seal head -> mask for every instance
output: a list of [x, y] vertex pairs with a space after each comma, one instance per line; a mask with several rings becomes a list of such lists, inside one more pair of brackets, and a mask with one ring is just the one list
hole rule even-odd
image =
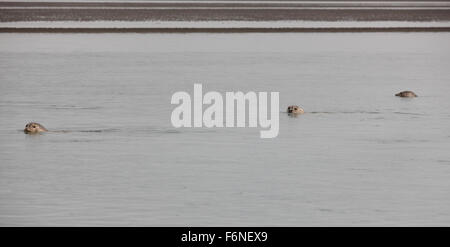
[[287, 110], [288, 114], [303, 114], [304, 112], [304, 111], [301, 107], [294, 105], [290, 105], [292, 106], [288, 106]]
[[410, 91], [402, 91], [402, 92], [395, 94], [395, 96], [402, 97], [412, 98], [413, 97], [418, 97], [414, 92]]
[[48, 131], [47, 129], [40, 124], [39, 123], [31, 122], [26, 125], [24, 131], [25, 134], [34, 134]]

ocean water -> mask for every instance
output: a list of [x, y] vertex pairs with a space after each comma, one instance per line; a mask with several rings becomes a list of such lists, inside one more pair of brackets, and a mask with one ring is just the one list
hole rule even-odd
[[[0, 34], [0, 226], [450, 226], [450, 46], [450, 33], [316, 33], [262, 34]], [[280, 133], [276, 139], [259, 139], [259, 128], [173, 128], [169, 119], [175, 106], [170, 104], [172, 94], [178, 91], [193, 93], [193, 83], [203, 83], [203, 91], [280, 92]], [[39, 135], [26, 135], [21, 131], [29, 120], [39, 122], [52, 131]], [[289, 104], [299, 104], [307, 114], [292, 118], [284, 112]], [[397, 98], [394, 94], [403, 90], [414, 90], [420, 97], [412, 99]]]

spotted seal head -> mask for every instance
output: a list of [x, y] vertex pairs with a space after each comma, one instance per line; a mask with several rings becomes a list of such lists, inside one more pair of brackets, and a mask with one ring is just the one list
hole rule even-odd
[[292, 106], [288, 106], [287, 111], [290, 114], [303, 114], [304, 112], [304, 111], [301, 107], [294, 105], [290, 105]]
[[418, 97], [414, 92], [410, 91], [402, 91], [402, 92], [395, 94], [395, 96], [402, 97], [412, 98], [413, 97]]
[[47, 129], [40, 124], [38, 123], [33, 122], [29, 123], [25, 126], [24, 133], [29, 134], [34, 134], [48, 131]]

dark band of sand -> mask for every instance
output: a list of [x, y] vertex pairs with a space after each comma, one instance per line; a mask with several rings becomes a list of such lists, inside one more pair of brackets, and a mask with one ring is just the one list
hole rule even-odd
[[[209, 1], [192, 1], [187, 2], [177, 1], [161, 1], [157, 2], [133, 1], [97, 1], [90, 2], [84, 1], [60, 2], [54, 1], [50, 2], [45, 0], [40, 1], [27, 1], [23, 0], [22, 2], [14, 1], [4, 1], [0, 2], [0, 7], [78, 7], [327, 7], [331, 6], [338, 7], [356, 7], [363, 6], [372, 7], [376, 6], [385, 7], [448, 7], [448, 1], [442, 0], [426, 1], [428, 0], [401, 0], [391, 1], [369, 0], [357, 0], [335, 1], [331, 0], [317, 1], [285, 0], [277, 2], [273, 0], [265, 1], [248, 1], [240, 2], [235, 0], [229, 1], [221, 1], [217, 2]], [[361, 5], [361, 1], [365, 2]]]
[[0, 22], [35, 21], [292, 21], [296, 20], [309, 21], [450, 21], [450, 10], [444, 9], [426, 10], [370, 9], [344, 9], [340, 10], [320, 9], [309, 10], [301, 9], [263, 9], [259, 10], [247, 9], [240, 9], [236, 10], [230, 9], [150, 9], [114, 9], [110, 10], [94, 9], [0, 9]]
[[[449, 1], [441, 1], [437, 2], [417, 1], [394, 2], [386, 1], [303, 1], [282, 2], [278, 3], [274, 1], [239, 2], [235, 1], [225, 2], [170, 2], [128, 2], [124, 1], [118, 2], [81, 2], [77, 1], [67, 2], [46, 2], [41, 2], [0, 2], [0, 22], [39, 21], [292, 21], [296, 20], [303, 21], [450, 21]], [[295, 9], [312, 7], [316, 9]], [[336, 9], [326, 9], [330, 7], [339, 7]], [[385, 9], [377, 9], [377, 7], [385, 7]], [[278, 7], [285, 7], [279, 10]]]
[[378, 27], [368, 28], [364, 27], [360, 28], [359, 27], [339, 28], [11, 28], [0, 28], [0, 33], [292, 33], [299, 32], [297, 33], [326, 32], [450, 32], [450, 27]]

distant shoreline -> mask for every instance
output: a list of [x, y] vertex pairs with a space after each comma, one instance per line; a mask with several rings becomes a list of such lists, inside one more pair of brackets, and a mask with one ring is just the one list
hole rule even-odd
[[173, 2], [75, 2], [0, 2], [0, 22], [37, 21], [283, 21], [287, 20], [316, 21], [450, 21], [450, 1], [433, 1], [393, 2], [383, 1], [379, 2], [363, 1], [323, 1], [315, 2], [311, 1], [279, 2], [253, 2], [249, 1], [241, 2], [226, 1], [222, 2], [203, 1]]
[[450, 27], [382, 27], [360, 28], [356, 27], [342, 28], [17, 28], [10, 27], [6, 28], [0, 28], [0, 33], [325, 33], [348, 32], [450, 32]]

